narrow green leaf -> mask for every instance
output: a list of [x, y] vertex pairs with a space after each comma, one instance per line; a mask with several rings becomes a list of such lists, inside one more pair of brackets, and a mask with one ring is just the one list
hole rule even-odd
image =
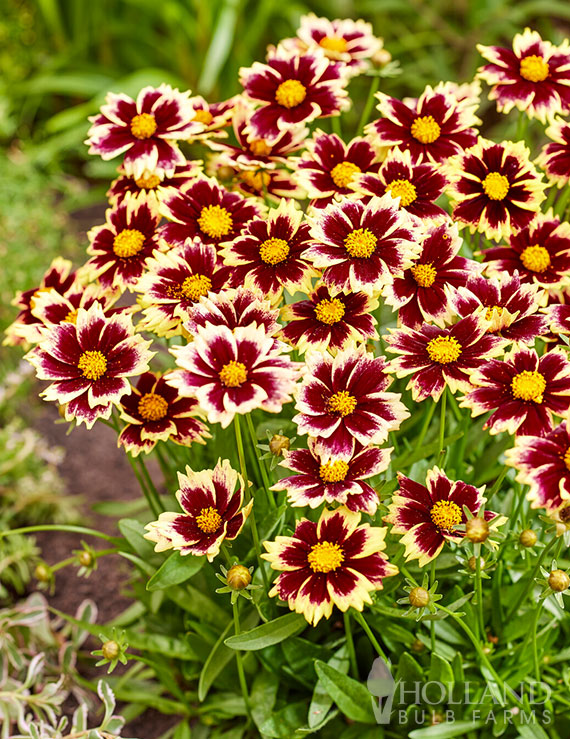
[[410, 739], [452, 739], [455, 737], [465, 737], [471, 731], [473, 731], [485, 725], [485, 721], [479, 721], [475, 722], [469, 721], [456, 721], [450, 724], [441, 723], [437, 725], [411, 731], [408, 735]]
[[121, 533], [128, 543], [134, 553], [145, 559], [154, 554], [154, 549], [152, 543], [143, 537], [146, 532], [142, 523], [135, 519], [123, 518], [117, 524]]
[[247, 632], [226, 639], [225, 644], [232, 649], [246, 650], [249, 651], [257, 650], [277, 644], [290, 637], [300, 633], [306, 628], [307, 622], [301, 614], [290, 613], [261, 625]]
[[315, 663], [315, 670], [323, 686], [343, 714], [353, 721], [371, 724], [376, 723], [372, 707], [372, 696], [364, 685], [349, 677], [333, 667], [317, 659]]
[[[308, 724], [310, 728], [314, 729], [321, 723], [332, 705], [333, 700], [323, 686], [320, 680], [317, 680], [313, 693], [308, 714]], [[348, 653], [346, 644], [343, 644], [328, 661], [328, 665], [338, 670], [344, 674], [348, 674], [349, 664]]]
[[178, 552], [174, 552], [164, 562], [151, 578], [148, 582], [146, 588], [150, 591], [160, 590], [184, 582], [190, 578], [200, 570], [204, 563], [206, 558], [191, 555], [183, 556]]

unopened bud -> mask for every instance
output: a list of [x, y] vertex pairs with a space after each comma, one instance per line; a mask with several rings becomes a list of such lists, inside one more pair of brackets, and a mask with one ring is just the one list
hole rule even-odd
[[52, 571], [50, 567], [47, 563], [40, 563], [35, 567], [34, 575], [37, 580], [41, 582], [49, 582], [52, 577]]
[[271, 439], [269, 443], [269, 449], [271, 453], [275, 456], [282, 456], [284, 451], [288, 451], [290, 446], [290, 441], [288, 437], [279, 434], [275, 434]]
[[466, 522], [466, 535], [469, 540], [474, 543], [482, 543], [488, 538], [489, 532], [489, 526], [486, 520], [478, 517], [474, 517]]
[[372, 63], [377, 67], [384, 67], [392, 60], [392, 56], [388, 50], [382, 48], [373, 55], [372, 59]]
[[410, 591], [409, 596], [409, 601], [412, 606], [416, 608], [421, 608], [425, 607], [429, 604], [430, 600], [430, 595], [428, 591], [424, 588], [420, 587], [415, 587]]
[[82, 550], [78, 556], [78, 560], [80, 564], [85, 567], [90, 567], [93, 563], [93, 557], [90, 552], [86, 551], [87, 550]]
[[559, 569], [557, 569], [550, 572], [548, 579], [548, 583], [551, 589], [556, 592], [561, 592], [567, 589], [570, 585], [570, 578], [567, 573]]
[[412, 651], [416, 653], [420, 653], [424, 651], [425, 650], [425, 646], [423, 642], [419, 639], [417, 637], [413, 642], [411, 646]]
[[112, 640], [105, 641], [102, 646], [102, 654], [104, 658], [111, 661], [119, 657], [120, 651], [120, 646], [116, 641]]
[[229, 569], [226, 578], [227, 585], [234, 590], [244, 590], [251, 582], [251, 574], [246, 566], [236, 564]]
[[535, 532], [531, 529], [527, 529], [522, 531], [519, 537], [519, 541], [522, 546], [527, 547], [533, 547], [537, 542], [537, 536]]

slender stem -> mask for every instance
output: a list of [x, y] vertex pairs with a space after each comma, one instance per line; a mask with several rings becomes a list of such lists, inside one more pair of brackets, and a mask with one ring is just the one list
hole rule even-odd
[[[430, 630], [431, 652], [434, 653], [435, 651], [436, 644], [435, 635], [435, 621], [431, 619], [430, 626]], [[436, 559], [434, 558], [431, 563], [430, 574], [430, 588], [434, 585], [436, 578]]]
[[[245, 488], [244, 493], [244, 501], [250, 500], [249, 481], [246, 465], [245, 458], [242, 434], [240, 425], [239, 416], [236, 414], [234, 418], [234, 427], [240, 468], [244, 483]], [[254, 545], [259, 568], [261, 572], [266, 592], [269, 587], [268, 579], [261, 556], [261, 551], [258, 531], [255, 518], [254, 505], [250, 513], [249, 518]]]
[[11, 535], [32, 533], [44, 531], [52, 531], [78, 533], [97, 537], [113, 543], [114, 539], [110, 536], [96, 530], [85, 527], [73, 525], [66, 525], [45, 524], [41, 525], [33, 525], [4, 531], [0, 531], [0, 538]]
[[50, 566], [52, 573], [64, 568], [68, 565], [77, 562], [77, 558], [74, 554], [73, 556], [65, 559], [54, 565]]
[[176, 480], [175, 475], [171, 469], [159, 442], [156, 445], [154, 450], [156, 454], [163, 475], [167, 484], [175, 483]]
[[417, 448], [420, 448], [423, 442], [428, 430], [429, 426], [434, 414], [436, 406], [436, 403], [432, 401], [428, 406], [427, 412], [425, 414], [423, 423], [416, 445]]
[[530, 590], [534, 584], [534, 580], [547, 554], [552, 548], [557, 539], [556, 537], [553, 537], [551, 541], [545, 546], [534, 567], [525, 587], [514, 605], [508, 613], [505, 620], [508, 623], [525, 600]]
[[445, 427], [446, 411], [447, 387], [445, 387], [441, 398], [440, 415], [439, 439], [438, 452], [438, 462], [441, 463], [443, 462], [442, 456], [444, 448]]
[[490, 501], [498, 491], [504, 479], [510, 468], [505, 465], [503, 469], [497, 478], [495, 482], [488, 495], [486, 503], [488, 504]]
[[346, 640], [352, 674], [355, 679], [359, 679], [357, 662], [350, 620], [349, 611], [345, 612], [343, 617]]
[[268, 476], [264, 460], [260, 459], [257, 448], [257, 439], [255, 434], [255, 430], [253, 426], [253, 422], [250, 414], [246, 414], [246, 421], [254, 453], [261, 476], [269, 503], [272, 508], [276, 508], [276, 504], [273, 496], [270, 490], [271, 485]]
[[155, 502], [156, 506], [160, 512], [164, 512], [165, 509], [163, 505], [159, 494], [149, 473], [143, 458], [139, 454], [138, 461], [141, 469], [151, 495]]
[[538, 657], [538, 647], [537, 628], [540, 615], [544, 601], [544, 599], [541, 599], [535, 611], [533, 622], [532, 634], [533, 652], [533, 660], [535, 676], [537, 682], [540, 683], [541, 677], [540, 667]]
[[352, 614], [356, 621], [361, 625], [367, 636], [371, 644], [379, 656], [388, 664], [389, 664], [388, 658], [381, 647], [379, 643], [365, 619], [362, 613], [353, 609]]
[[523, 111], [519, 111], [519, 116], [517, 124], [516, 135], [516, 140], [519, 141], [524, 139], [525, 137], [528, 125], [528, 119], [527, 115]]
[[357, 130], [357, 135], [359, 135], [363, 130], [370, 117], [374, 101], [375, 95], [378, 89], [380, 80], [378, 75], [372, 77], [368, 94], [359, 122]]
[[148, 490], [144, 480], [139, 471], [137, 464], [130, 454], [127, 453], [127, 458], [130, 464], [134, 474], [144, 495], [150, 509], [154, 516], [158, 517], [161, 511], [160, 507], [157, 507], [156, 503], [153, 499], [152, 494]]
[[331, 128], [332, 132], [336, 134], [340, 138], [342, 138], [342, 134], [341, 121], [340, 116], [333, 116], [331, 119]]
[[480, 638], [485, 638], [485, 629], [483, 609], [482, 576], [481, 578], [481, 544], [474, 544], [474, 552], [476, 564], [476, 569], [475, 588], [477, 604], [477, 613], [478, 617], [477, 621]]
[[[245, 705], [248, 717], [251, 719], [251, 709], [249, 699], [249, 694], [246, 680], [243, 665], [242, 655], [240, 651], [236, 649], [236, 659], [238, 674], [241, 690]], [[236, 636], [240, 634], [240, 626], [238, 602], [237, 601], [233, 603], [234, 630]]]

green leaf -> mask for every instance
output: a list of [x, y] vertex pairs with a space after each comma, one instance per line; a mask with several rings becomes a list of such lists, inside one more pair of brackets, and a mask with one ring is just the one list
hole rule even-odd
[[455, 737], [465, 737], [471, 731], [473, 731], [485, 725], [485, 721], [479, 721], [475, 722], [469, 721], [456, 721], [450, 724], [441, 723], [437, 725], [411, 731], [408, 735], [410, 739], [452, 739]]
[[454, 678], [453, 671], [449, 662], [436, 653], [432, 653], [430, 667], [428, 675], [428, 682], [425, 687], [426, 692], [428, 696], [428, 703], [432, 705], [445, 702], [452, 689], [454, 682]]
[[143, 559], [151, 557], [154, 553], [154, 549], [152, 543], [144, 538], [145, 530], [143, 525], [135, 519], [125, 518], [119, 521], [117, 525], [121, 533], [127, 541], [132, 551]]
[[517, 730], [520, 737], [523, 737], [523, 739], [548, 739], [548, 735], [540, 726], [536, 725], [522, 726], [517, 726]]
[[421, 666], [409, 653], [405, 652], [401, 655], [395, 677], [396, 682], [401, 681], [405, 683], [411, 683], [423, 681], [423, 672]]
[[[332, 699], [323, 686], [320, 680], [317, 680], [313, 693], [308, 714], [308, 724], [310, 728], [314, 728], [320, 724], [323, 720], [333, 703]], [[328, 665], [338, 670], [344, 674], [347, 674], [349, 669], [349, 662], [346, 644], [343, 644], [328, 661]]]
[[270, 621], [247, 632], [226, 639], [225, 644], [232, 649], [246, 650], [249, 651], [257, 650], [277, 644], [290, 637], [298, 634], [306, 628], [307, 622], [301, 614], [290, 613], [271, 621]]
[[252, 717], [257, 727], [260, 731], [263, 724], [271, 719], [277, 696], [280, 680], [277, 674], [263, 670], [256, 675], [251, 689], [250, 698]]
[[324, 688], [343, 714], [352, 720], [364, 723], [372, 724], [376, 722], [372, 708], [372, 697], [366, 687], [333, 667], [321, 661], [317, 660], [315, 664], [316, 673]]
[[149, 580], [146, 587], [150, 591], [161, 590], [186, 581], [199, 571], [205, 562], [205, 557], [199, 557], [191, 555], [183, 556], [178, 552], [174, 552], [164, 562], [161, 566]]
[[273, 739], [290, 739], [299, 736], [298, 731], [304, 724], [306, 709], [306, 701], [300, 701], [287, 706], [271, 715], [269, 719], [262, 724], [260, 731], [263, 736], [271, 737]]

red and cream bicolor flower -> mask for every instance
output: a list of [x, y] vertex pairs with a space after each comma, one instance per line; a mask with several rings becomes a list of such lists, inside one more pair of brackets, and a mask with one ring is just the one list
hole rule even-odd
[[399, 210], [397, 201], [387, 192], [382, 198], [372, 198], [366, 206], [361, 201], [346, 200], [331, 204], [308, 219], [310, 224], [313, 244], [304, 255], [313, 262], [316, 268], [324, 270], [323, 279], [327, 286], [337, 292], [364, 292], [370, 295], [379, 292], [410, 266], [421, 251], [412, 219], [405, 211]]
[[544, 198], [545, 182], [529, 159], [529, 151], [523, 142], [506, 142], [496, 143], [481, 139], [475, 146], [448, 161], [447, 172], [451, 182], [449, 192], [453, 207], [453, 218], [461, 225], [468, 226], [472, 234], [476, 231], [484, 234], [490, 239], [507, 237], [527, 227], [534, 220]]
[[274, 413], [280, 412], [284, 403], [289, 402], [299, 374], [299, 365], [291, 361], [281, 350], [283, 346], [266, 334], [264, 327], [254, 324], [235, 328], [233, 332], [226, 326], [208, 324], [204, 327], [198, 327], [194, 341], [189, 345], [172, 347], [172, 352], [180, 369], [169, 374], [169, 383], [178, 389], [181, 396], [197, 398], [200, 406], [206, 413], [210, 423], [221, 423], [223, 428], [228, 426], [236, 414], [244, 414], [258, 408]]
[[544, 145], [536, 162], [546, 173], [548, 179], [559, 188], [564, 187], [570, 180], [570, 123], [561, 118], [557, 117], [545, 131], [546, 134], [552, 141]]
[[538, 32], [526, 28], [523, 34], [515, 34], [512, 49], [493, 46], [477, 45], [478, 50], [489, 63], [479, 68], [477, 76], [492, 87], [489, 96], [489, 100], [496, 100], [498, 111], [507, 114], [515, 107], [532, 118], [536, 118], [543, 122], [557, 114], [568, 114], [570, 107], [570, 48], [567, 38], [559, 47], [543, 40]]
[[158, 88], [146, 87], [141, 90], [136, 101], [123, 94], [109, 93], [100, 113], [90, 118], [92, 125], [88, 133], [89, 153], [98, 155], [107, 160], [124, 154], [123, 166], [127, 172], [140, 179], [146, 171], [172, 175], [176, 166], [185, 164], [185, 159], [176, 144], [176, 140], [187, 139], [204, 129], [204, 124], [192, 119], [194, 114], [189, 98], [189, 92], [182, 93], [163, 83]]
[[512, 351], [503, 361], [491, 360], [483, 364], [471, 374], [471, 384], [475, 387], [462, 399], [461, 406], [470, 408], [473, 417], [493, 411], [484, 426], [492, 434], [503, 432], [514, 434], [544, 436], [553, 426], [552, 415], [564, 416], [570, 408], [570, 363], [562, 350], [552, 350], [541, 357], [532, 349], [523, 348]]
[[288, 503], [294, 507], [308, 506], [314, 509], [324, 502], [328, 504], [339, 503], [346, 506], [350, 511], [362, 511], [374, 516], [379, 502], [378, 493], [365, 481], [389, 468], [391, 449], [379, 449], [374, 446], [363, 447], [359, 445], [352, 455], [331, 456], [323, 451], [318, 439], [308, 438], [308, 449], [300, 449], [288, 452], [280, 465], [298, 474], [283, 478], [271, 488], [278, 491], [286, 490]]
[[98, 418], [108, 419], [115, 405], [119, 404], [123, 396], [131, 393], [131, 386], [127, 378], [140, 375], [148, 370], [148, 362], [155, 354], [149, 350], [150, 342], [135, 334], [131, 316], [122, 312], [106, 317], [101, 306], [96, 302], [87, 310], [82, 308], [78, 310], [75, 323], [67, 322], [53, 326], [45, 339], [25, 357], [36, 369], [37, 378], [52, 381], [42, 394], [46, 401], [55, 401], [64, 407], [65, 417], [68, 421], [75, 419], [78, 424], [84, 422], [89, 429]]
[[205, 424], [196, 417], [201, 414], [196, 399], [180, 397], [175, 389], [167, 384], [168, 373], [162, 376], [147, 372], [142, 375], [130, 394], [121, 399], [121, 416], [126, 423], [118, 438], [118, 445], [124, 447], [134, 458], [142, 452], [146, 454], [150, 453], [158, 441], [171, 441], [182, 446], [189, 446], [193, 443], [205, 444], [205, 439], [210, 437]]
[[273, 336], [279, 327], [277, 320], [279, 309], [272, 307], [270, 302], [258, 291], [243, 287], [235, 289], [229, 288], [216, 293], [211, 293], [206, 297], [202, 297], [199, 302], [193, 304], [188, 310], [188, 320], [183, 324], [188, 333], [193, 336], [197, 333], [198, 327], [213, 326], [226, 326], [232, 331], [238, 327], [244, 327], [254, 323], [258, 326], [262, 326], [267, 334]]
[[269, 595], [276, 596], [287, 602], [291, 610], [303, 614], [307, 621], [315, 626], [323, 618], [330, 618], [334, 604], [344, 613], [351, 607], [362, 612], [364, 604], [371, 604], [370, 592], [383, 588], [383, 578], [397, 574], [398, 568], [391, 564], [384, 553], [386, 528], [360, 524], [361, 515], [343, 507], [332, 511], [324, 509], [317, 523], [303, 518], [297, 524], [293, 536], [278, 536], [275, 541], [263, 542], [268, 553], [261, 556], [270, 562], [272, 568], [280, 573]]
[[386, 440], [390, 431], [397, 430], [409, 414], [398, 393], [386, 392], [393, 379], [388, 375], [385, 359], [367, 353], [364, 347], [339, 352], [334, 358], [329, 355], [315, 352], [307, 355], [306, 360], [307, 371], [298, 389], [296, 408], [299, 412], [293, 419], [298, 425], [298, 433], [319, 438], [323, 452], [338, 456], [352, 455], [356, 445], [381, 444]]
[[[399, 473], [398, 475], [399, 489], [392, 499], [388, 514], [383, 520], [392, 525], [391, 533], [402, 535], [401, 542], [405, 547], [406, 560], [417, 559], [421, 568], [438, 556], [446, 542], [459, 542], [465, 534], [455, 529], [467, 522], [465, 507], [476, 517], [485, 500], [483, 490], [460, 481], [451, 482], [437, 466], [427, 472], [425, 486]], [[494, 517], [495, 514], [486, 513], [485, 517]]]
[[316, 119], [337, 115], [350, 107], [346, 86], [348, 78], [343, 64], [329, 61], [321, 49], [312, 48], [300, 56], [295, 50], [288, 50], [281, 46], [270, 51], [266, 65], [257, 61], [249, 68], [240, 68], [240, 81], [248, 98], [260, 105], [250, 119], [249, 127], [255, 136], [261, 138], [276, 138], [280, 132], [293, 125], [310, 122]]
[[166, 512], [159, 515], [159, 519], [146, 525], [147, 532], [145, 538], [155, 543], [155, 551], [178, 550], [183, 555], [206, 556], [210, 562], [217, 556], [224, 540], [230, 541], [236, 538], [242, 529], [252, 509], [253, 501], [242, 507], [244, 492], [244, 483], [241, 477], [231, 466], [228, 460], [219, 460], [214, 469], [195, 472], [187, 465], [186, 474], [178, 473], [180, 489], [175, 493], [183, 513]]
[[202, 161], [189, 161], [176, 166], [171, 176], [166, 176], [162, 173], [157, 173], [146, 171], [139, 177], [127, 175], [123, 167], [119, 167], [119, 177], [113, 181], [106, 195], [110, 205], [114, 207], [121, 203], [128, 193], [142, 200], [152, 200], [158, 203], [167, 192], [167, 188], [184, 189], [198, 177], [202, 174]]

